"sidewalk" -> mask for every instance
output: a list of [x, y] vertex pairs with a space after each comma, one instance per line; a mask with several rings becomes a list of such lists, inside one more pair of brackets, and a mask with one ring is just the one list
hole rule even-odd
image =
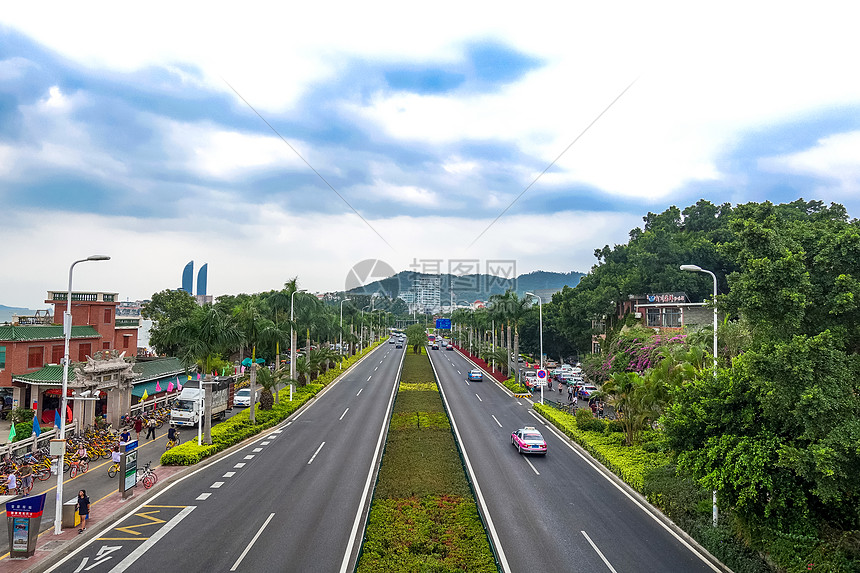
[[[54, 534], [53, 528], [43, 532], [38, 539], [36, 551], [32, 557], [26, 559], [5, 557], [0, 560], [0, 568], [5, 573], [17, 573], [42, 571], [58, 559], [79, 545], [79, 541], [86, 540], [99, 535], [113, 523], [117, 513], [132, 507], [138, 507], [145, 503], [148, 498], [190, 467], [182, 466], [158, 466], [158, 483], [149, 490], [145, 490], [141, 483], [135, 490], [135, 495], [123, 501], [118, 490], [99, 500], [92, 500], [90, 516], [85, 534], [78, 534], [77, 528], [64, 529], [58, 536]], [[53, 521], [53, 516], [42, 514], [43, 526], [46, 520]]]

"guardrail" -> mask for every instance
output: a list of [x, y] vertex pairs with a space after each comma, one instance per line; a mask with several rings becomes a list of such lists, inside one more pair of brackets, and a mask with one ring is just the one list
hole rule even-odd
[[133, 416], [144, 412], [147, 410], [151, 410], [167, 404], [178, 396], [180, 392], [176, 390], [169, 392], [163, 395], [147, 399], [146, 401], [140, 402], [131, 406], [128, 413]]
[[[8, 455], [15, 456], [17, 452], [24, 450], [28, 451], [34, 451], [57, 436], [59, 432], [55, 429], [42, 431], [38, 437], [34, 436], [4, 445], [0, 447], [0, 457], [4, 457]], [[71, 423], [66, 425], [66, 436], [72, 435], [78, 431], [79, 424], [76, 420]]]

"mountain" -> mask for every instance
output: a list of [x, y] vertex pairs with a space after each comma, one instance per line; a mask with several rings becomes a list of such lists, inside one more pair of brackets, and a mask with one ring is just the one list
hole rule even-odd
[[10, 322], [13, 315], [24, 316], [34, 316], [36, 311], [27, 308], [17, 307], [11, 307], [3, 305], [0, 305], [0, 323]]
[[[494, 294], [502, 294], [509, 289], [514, 289], [520, 297], [526, 292], [544, 291], [536, 293], [542, 296], [548, 291], [560, 290], [564, 286], [575, 287], [585, 273], [576, 272], [562, 273], [543, 271], [536, 271], [509, 279], [487, 274], [474, 274], [459, 276], [448, 274], [435, 275], [410, 271], [402, 271], [391, 277], [372, 282], [360, 287], [349, 290], [349, 294], [368, 294], [380, 292], [392, 298], [397, 297], [399, 293], [410, 290], [417, 277], [433, 277], [438, 276], [441, 280], [440, 289], [442, 305], [450, 302], [452, 287], [454, 302], [473, 302], [477, 300], [486, 300]], [[543, 302], [548, 302], [546, 297]]]

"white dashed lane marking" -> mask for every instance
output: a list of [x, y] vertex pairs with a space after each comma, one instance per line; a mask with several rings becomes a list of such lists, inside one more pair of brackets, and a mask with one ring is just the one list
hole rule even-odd
[[478, 399], [478, 400], [482, 402], [482, 400], [480, 396], [477, 393], [475, 394]]
[[502, 425], [494, 415], [491, 415], [495, 422], [497, 423], [499, 427], [503, 427]]
[[243, 467], [247, 464], [245, 462], [241, 462], [236, 464], [233, 466], [238, 469]]
[[308, 462], [309, 466], [314, 460], [317, 455], [323, 447], [325, 444], [325, 442], [322, 442]]
[[252, 451], [256, 453], [259, 452], [261, 452], [263, 448], [254, 448]]
[[223, 477], [225, 478], [229, 478], [233, 477], [236, 473], [231, 471], [230, 472], [226, 472]]
[[356, 396], [360, 395], [363, 390], [363, 389], [364, 388], [360, 389], [356, 395]]
[[252, 459], [256, 456], [254, 454], [245, 455], [243, 459], [248, 460]]
[[225, 482], [221, 481], [217, 481], [219, 482], [214, 482], [210, 487], [213, 489], [217, 489], [221, 487]]
[[198, 500], [205, 500], [212, 495], [211, 492], [204, 492], [206, 493], [202, 493], [195, 499]]

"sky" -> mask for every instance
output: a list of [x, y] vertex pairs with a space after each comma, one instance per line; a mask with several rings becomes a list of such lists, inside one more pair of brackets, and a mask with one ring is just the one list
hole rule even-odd
[[297, 276], [301, 287], [320, 292], [343, 289], [353, 267], [444, 272], [467, 262], [481, 272], [501, 265], [517, 274], [538, 270], [587, 272], [594, 263], [594, 249], [625, 242], [646, 213], [691, 205], [703, 197], [713, 203], [813, 199], [844, 204], [852, 217], [860, 214], [860, 85], [856, 71], [858, 9], [848, 2], [719, 2], [547, 2], [529, 5], [509, 2], [334, 2], [321, 3], [22, 2], [5, 5], [0, 20], [0, 304], [43, 309], [47, 290], [67, 289], [69, 264], [92, 254], [110, 254], [111, 261], [76, 265], [73, 289], [119, 292], [121, 300], [147, 298], [157, 291], [179, 287], [185, 263], [208, 264], [209, 295], [267, 291]]

